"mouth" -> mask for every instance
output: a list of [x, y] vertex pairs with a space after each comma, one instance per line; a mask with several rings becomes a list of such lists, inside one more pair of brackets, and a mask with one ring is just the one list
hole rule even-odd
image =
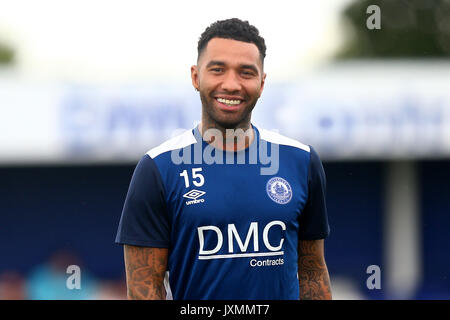
[[244, 102], [244, 100], [240, 99], [228, 99], [216, 97], [215, 100], [221, 105], [227, 108], [234, 109], [240, 107]]

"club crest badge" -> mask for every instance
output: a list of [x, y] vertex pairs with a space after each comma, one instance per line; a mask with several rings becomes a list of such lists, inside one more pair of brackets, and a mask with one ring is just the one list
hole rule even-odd
[[266, 187], [266, 191], [270, 199], [279, 204], [287, 204], [292, 198], [292, 189], [289, 183], [285, 179], [278, 177], [272, 177], [267, 183]]

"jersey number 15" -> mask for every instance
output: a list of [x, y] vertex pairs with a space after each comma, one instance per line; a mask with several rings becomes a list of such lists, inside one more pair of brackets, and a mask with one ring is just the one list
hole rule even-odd
[[[200, 173], [198, 172], [202, 171], [202, 168], [192, 168], [192, 182], [196, 187], [200, 187], [204, 184], [205, 180], [203, 175]], [[189, 179], [188, 172], [187, 170], [183, 170], [180, 174], [181, 177], [184, 177], [185, 187], [188, 188], [190, 184], [189, 183]]]

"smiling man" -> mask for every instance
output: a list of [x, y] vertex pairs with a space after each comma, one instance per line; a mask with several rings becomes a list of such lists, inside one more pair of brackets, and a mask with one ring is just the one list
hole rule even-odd
[[[273, 132], [256, 128], [251, 122], [252, 112], [263, 91], [265, 82], [264, 63], [266, 48], [264, 40], [255, 27], [235, 18], [215, 22], [204, 31], [199, 40], [197, 65], [191, 67], [192, 84], [199, 93], [202, 106], [201, 122], [197, 127], [169, 140], [147, 152], [137, 165], [130, 184], [119, 225], [116, 242], [123, 244], [127, 279], [128, 298], [135, 299], [222, 299], [332, 299], [328, 272], [324, 257], [324, 239], [329, 233], [325, 196], [325, 175], [319, 157], [312, 147]], [[269, 165], [266, 153], [269, 149], [272, 161], [277, 163], [275, 172], [266, 173], [262, 170]], [[222, 155], [234, 161], [224, 163]], [[206, 153], [210, 159], [202, 158]]]
[[[215, 128], [223, 131], [227, 129], [242, 129], [246, 131], [250, 128], [251, 113], [262, 93], [266, 76], [263, 72], [263, 55], [255, 44], [231, 39], [215, 37], [211, 39], [204, 37], [199, 44], [199, 54], [197, 66], [191, 66], [191, 71], [193, 86], [199, 91], [202, 104], [202, 116], [201, 129]], [[261, 39], [259, 45], [265, 50], [264, 43]]]

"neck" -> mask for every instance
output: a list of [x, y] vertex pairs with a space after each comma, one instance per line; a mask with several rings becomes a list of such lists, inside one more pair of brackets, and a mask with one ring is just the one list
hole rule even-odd
[[223, 127], [216, 123], [209, 122], [203, 119], [199, 125], [199, 130], [204, 140], [215, 147], [227, 151], [237, 151], [245, 149], [253, 142], [254, 138], [254, 131], [252, 127], [250, 122], [233, 127], [229, 128]]

